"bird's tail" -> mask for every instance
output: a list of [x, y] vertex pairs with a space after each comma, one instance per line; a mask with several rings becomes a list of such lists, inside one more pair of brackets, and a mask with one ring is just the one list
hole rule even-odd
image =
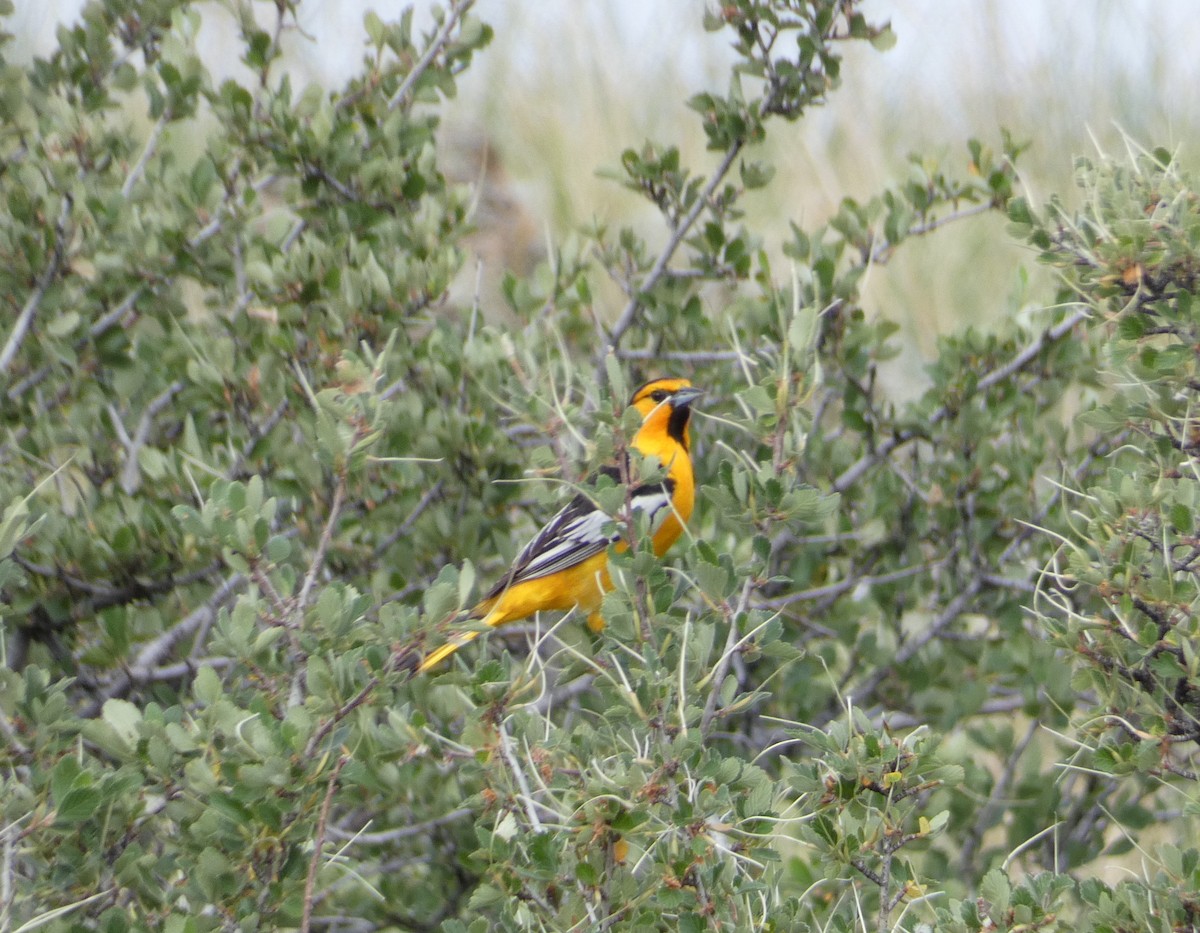
[[469, 643], [481, 634], [479, 630], [466, 630], [455, 635], [450, 641], [436, 649], [423, 659], [417, 669], [417, 673], [425, 673], [451, 656], [461, 647]]

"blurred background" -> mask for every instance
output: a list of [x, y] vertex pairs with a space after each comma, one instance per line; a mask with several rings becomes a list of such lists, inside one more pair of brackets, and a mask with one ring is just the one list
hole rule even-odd
[[[790, 220], [810, 229], [824, 221], [844, 196], [862, 200], [904, 179], [912, 152], [958, 176], [967, 168], [966, 139], [976, 137], [998, 149], [1002, 126], [1031, 145], [1020, 164], [1022, 181], [1034, 205], [1056, 192], [1071, 201], [1074, 157], [1165, 145], [1186, 164], [1195, 163], [1200, 116], [1190, 95], [1200, 83], [1200, 20], [1191, 4], [1125, 0], [974, 0], [871, 0], [861, 6], [871, 21], [891, 21], [898, 41], [887, 53], [859, 43], [847, 44], [842, 83], [823, 108], [794, 125], [771, 124], [767, 145], [749, 155], [776, 165], [776, 181], [750, 203], [749, 223], [774, 258], [777, 278], [787, 275], [779, 252]], [[463, 78], [458, 99], [445, 108], [444, 163], [454, 178], [476, 187], [477, 250], [486, 302], [499, 300], [495, 284], [507, 268], [524, 275], [579, 228], [594, 221], [632, 224], [655, 245], [665, 237], [655, 211], [598, 172], [617, 167], [621, 150], [650, 140], [680, 146], [686, 163], [703, 172], [713, 164], [696, 116], [684, 102], [701, 89], [722, 89], [730, 54], [725, 36], [702, 30], [703, 0], [566, 0], [532, 3], [515, 0], [479, 0], [473, 13], [495, 27], [496, 39]], [[983, 215], [906, 244], [886, 267], [872, 269], [864, 295], [868, 311], [896, 319], [910, 351], [900, 365], [910, 367], [931, 356], [937, 334], [967, 322], [984, 327], [1013, 314], [1036, 324], [1036, 309], [1052, 300], [1054, 282], [1005, 236], [1003, 218]], [[365, 0], [303, 0], [289, 42], [289, 66], [296, 79], [336, 87], [361, 66], [364, 11], [372, 8], [384, 19], [398, 16], [406, 4]], [[82, 0], [16, 0], [11, 56], [20, 61], [52, 51], [56, 27], [79, 16]], [[205, 3], [202, 50], [215, 74], [237, 68], [235, 34], [223, 3]], [[417, 2], [418, 22], [429, 25], [429, 2]], [[274, 3], [258, 3], [263, 21], [274, 17]]]

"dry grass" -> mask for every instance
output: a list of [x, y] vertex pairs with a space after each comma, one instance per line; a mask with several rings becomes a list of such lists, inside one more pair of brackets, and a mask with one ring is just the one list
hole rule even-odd
[[[749, 200], [751, 226], [762, 233], [782, 275], [779, 250], [790, 219], [808, 228], [823, 223], [844, 196], [863, 199], [904, 177], [911, 151], [938, 160], [952, 173], [965, 171], [967, 137], [998, 143], [1001, 126], [1034, 144], [1022, 161], [1022, 180], [1036, 204], [1055, 191], [1070, 196], [1073, 155], [1122, 149], [1122, 129], [1143, 143], [1180, 148], [1185, 162], [1194, 161], [1199, 120], [1186, 89], [1200, 84], [1200, 59], [1190, 53], [1200, 35], [1200, 24], [1184, 5], [1159, 5], [1147, 0], [986, 0], [951, 6], [935, 0], [881, 0], [864, 5], [870, 18], [892, 20], [900, 42], [888, 53], [848, 45], [843, 84], [826, 107], [793, 126], [776, 125], [762, 157], [778, 166], [778, 175], [768, 192]], [[687, 162], [703, 172], [713, 164], [696, 117], [683, 102], [700, 89], [723, 89], [731, 55], [724, 37], [700, 28], [705, 0], [535, 5], [514, 0], [480, 0], [475, 12], [496, 27], [497, 38], [462, 81], [460, 98], [445, 110], [457, 178], [481, 186], [478, 249], [483, 266], [485, 305], [499, 301], [496, 285], [505, 267], [527, 274], [551, 243], [594, 221], [632, 225], [655, 243], [666, 236], [654, 211], [597, 171], [617, 166], [621, 150], [649, 139], [680, 146]], [[1050, 300], [1052, 282], [1004, 233], [999, 218], [978, 218], [904, 247], [887, 268], [872, 269], [863, 297], [868, 309], [899, 321], [908, 351], [892, 370], [899, 391], [919, 385], [920, 364], [931, 355], [936, 336], [965, 322], [985, 326]], [[348, 37], [370, 6], [386, 17], [400, 13], [397, 0], [307, 0], [299, 6], [302, 35], [292, 36], [291, 67], [299, 77], [337, 84], [361, 62], [361, 49]], [[20, 61], [53, 45], [53, 21], [76, 16], [81, 0], [16, 0], [14, 60]], [[474, 263], [464, 275], [465, 287], [474, 288]]]
[[[867, 7], [875, 17], [892, 19], [900, 43], [888, 54], [851, 45], [843, 71], [845, 81], [826, 107], [795, 126], [776, 126], [763, 156], [779, 168], [769, 192], [750, 201], [752, 226], [763, 232], [776, 257], [790, 219], [810, 228], [825, 220], [844, 196], [862, 199], [905, 176], [910, 151], [937, 159], [952, 173], [966, 171], [965, 139], [974, 136], [998, 145], [1001, 126], [1034, 144], [1022, 161], [1022, 180], [1036, 204], [1055, 191], [1070, 197], [1073, 155], [1121, 149], [1121, 129], [1148, 143], [1194, 149], [1198, 119], [1186, 96], [1162, 90], [1195, 86], [1200, 68], [1185, 38], [1166, 44], [1161, 36], [1195, 36], [1200, 26], [1184, 12], [1146, 3], [1045, 3], [992, 0], [954, 9], [926, 0], [898, 0]], [[699, 1], [681, 16], [679, 4], [553, 7], [502, 0], [480, 4], [479, 13], [497, 26], [497, 39], [463, 83], [463, 99], [450, 116], [461, 132], [475, 132], [499, 153], [525, 215], [556, 238], [594, 219], [632, 224], [655, 242], [664, 235], [652, 211], [596, 171], [617, 165], [621, 150], [649, 138], [678, 145], [689, 163], [703, 170], [712, 164], [698, 122], [682, 101], [700, 89], [722, 86], [729, 54], [722, 36], [701, 31]], [[1050, 299], [1052, 283], [1005, 234], [1002, 219], [985, 217], [947, 229], [902, 250], [887, 268], [873, 270], [865, 294], [867, 307], [899, 321], [910, 351], [896, 366], [899, 383], [918, 384], [921, 361], [931, 356], [936, 336], [967, 322], [983, 327]]]

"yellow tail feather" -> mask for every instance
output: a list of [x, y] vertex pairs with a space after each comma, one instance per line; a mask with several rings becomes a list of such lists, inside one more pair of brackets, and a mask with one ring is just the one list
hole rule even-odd
[[435, 650], [423, 660], [417, 669], [418, 673], [425, 673], [455, 653], [458, 649], [474, 640], [481, 633], [476, 630], [468, 630], [458, 634], [448, 642]]

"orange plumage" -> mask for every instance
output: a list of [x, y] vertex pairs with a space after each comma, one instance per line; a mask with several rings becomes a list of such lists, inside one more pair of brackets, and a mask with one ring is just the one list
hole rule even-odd
[[[494, 628], [540, 611], [580, 609], [588, 613], [588, 624], [594, 631], [604, 627], [599, 612], [600, 600], [612, 586], [607, 567], [607, 547], [616, 540], [611, 531], [612, 517], [601, 511], [581, 493], [548, 522], [521, 552], [511, 569], [467, 616]], [[655, 554], [661, 557], [681, 535], [694, 507], [694, 477], [690, 453], [689, 421], [691, 404], [702, 394], [685, 379], [655, 379], [636, 390], [630, 404], [642, 414], [644, 420], [629, 446], [662, 464], [666, 473], [663, 481], [632, 487], [629, 498], [636, 511], [646, 511], [657, 525], [651, 537]], [[427, 672], [477, 636], [476, 630], [460, 633], [426, 657], [417, 669]], [[620, 482], [620, 472], [612, 465], [602, 471]]]

